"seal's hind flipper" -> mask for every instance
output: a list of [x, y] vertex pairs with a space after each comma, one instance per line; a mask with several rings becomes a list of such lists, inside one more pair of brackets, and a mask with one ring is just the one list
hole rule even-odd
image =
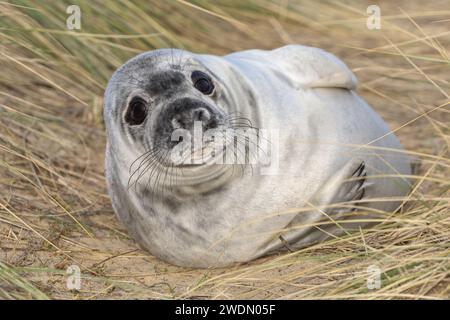
[[248, 63], [260, 63], [266, 68], [272, 68], [276, 75], [280, 76], [284, 79], [288, 79], [291, 84], [297, 89], [320, 88], [338, 88], [352, 90], [356, 88], [357, 84], [357, 80], [355, 76], [345, 63], [334, 55], [318, 48], [291, 44], [270, 51], [262, 50], [248, 50], [230, 54], [223, 57], [227, 60], [232, 61], [238, 61]]
[[357, 84], [357, 79], [350, 69], [338, 58], [332, 54], [318, 48], [299, 45], [289, 45], [270, 51], [272, 58], [277, 64], [291, 79], [299, 88], [341, 88], [351, 90], [355, 89]]

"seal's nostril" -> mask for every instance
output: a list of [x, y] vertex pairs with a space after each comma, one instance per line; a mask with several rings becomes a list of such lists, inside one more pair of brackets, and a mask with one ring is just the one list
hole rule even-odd
[[218, 127], [218, 123], [216, 119], [211, 119], [213, 120], [209, 121], [208, 126], [210, 129], [214, 129]]
[[192, 116], [193, 120], [196, 121], [208, 121], [211, 117], [210, 113], [209, 112], [206, 108], [198, 108], [194, 110], [193, 109]]
[[183, 127], [183, 123], [178, 119], [174, 118], [171, 121], [172, 127], [175, 129], [179, 129]]

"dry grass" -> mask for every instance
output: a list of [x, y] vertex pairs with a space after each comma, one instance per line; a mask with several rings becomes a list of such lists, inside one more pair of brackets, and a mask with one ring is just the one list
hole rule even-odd
[[[369, 2], [264, 1], [194, 1], [194, 7], [183, 1], [155, 1], [149, 6], [146, 1], [25, 1], [0, 2], [0, 298], [74, 298], [85, 299], [108, 298], [270, 298], [294, 299], [365, 298], [449, 299], [450, 295], [450, 183], [449, 122], [450, 62], [448, 49], [450, 44], [450, 8], [447, 1], [384, 1], [380, 3], [382, 14], [382, 30], [367, 30], [365, 11]], [[220, 54], [247, 48], [274, 48], [287, 43], [297, 43], [322, 47], [342, 57], [360, 79], [359, 93], [380, 113], [400, 138], [406, 149], [421, 161], [420, 171], [415, 177], [415, 188], [400, 212], [372, 228], [334, 239], [294, 253], [286, 253], [226, 269], [196, 270], [175, 267], [162, 262], [140, 250], [115, 218], [106, 192], [103, 171], [105, 136], [101, 115], [103, 89], [114, 69], [137, 53], [159, 47], [181, 47], [193, 51]], [[79, 3], [82, 11], [82, 31], [68, 31], [65, 26], [67, 4]], [[66, 290], [66, 268], [73, 264], [80, 265], [83, 275], [81, 292]], [[366, 267], [374, 264], [382, 269], [382, 288], [368, 291]]]

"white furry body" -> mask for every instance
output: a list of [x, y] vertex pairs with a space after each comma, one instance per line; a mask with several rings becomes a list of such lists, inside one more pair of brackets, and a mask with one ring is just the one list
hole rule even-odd
[[256, 97], [256, 110], [246, 110], [245, 106], [239, 111], [251, 118], [256, 118], [258, 128], [279, 130], [277, 145], [279, 157], [279, 173], [274, 175], [260, 175], [255, 168], [246, 170], [244, 175], [224, 180], [216, 191], [196, 195], [195, 188], [176, 210], [157, 199], [143, 199], [127, 187], [130, 165], [140, 155], [139, 150], [134, 150], [128, 137], [109, 129], [106, 164], [109, 190], [116, 213], [141, 245], [155, 255], [174, 264], [195, 267], [224, 266], [236, 262], [245, 262], [282, 247], [300, 247], [359, 226], [365, 226], [365, 222], [344, 223], [345, 219], [368, 218], [367, 214], [349, 213], [350, 209], [329, 210], [329, 205], [354, 200], [343, 191], [342, 182], [350, 177], [361, 162], [365, 163], [366, 178], [362, 211], [391, 212], [397, 208], [399, 201], [370, 201], [370, 199], [405, 196], [409, 189], [409, 182], [400, 176], [410, 175], [410, 164], [408, 158], [402, 155], [400, 144], [381, 119], [354, 91], [356, 80], [346, 66], [335, 57], [319, 49], [300, 46], [289, 46], [271, 51], [251, 50], [220, 57], [193, 54], [192, 58], [226, 78], [230, 68], [241, 75]]

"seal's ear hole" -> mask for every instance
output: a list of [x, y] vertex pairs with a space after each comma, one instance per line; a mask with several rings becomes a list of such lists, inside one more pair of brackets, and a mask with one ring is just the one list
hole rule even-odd
[[193, 83], [195, 88], [201, 92], [206, 95], [209, 95], [213, 93], [214, 89], [214, 85], [212, 80], [209, 75], [201, 71], [196, 70], [194, 71], [193, 71], [191, 75], [191, 79]]
[[140, 97], [133, 97], [129, 103], [125, 116], [125, 121], [130, 125], [139, 125], [143, 123], [147, 115], [147, 102], [143, 99]]

